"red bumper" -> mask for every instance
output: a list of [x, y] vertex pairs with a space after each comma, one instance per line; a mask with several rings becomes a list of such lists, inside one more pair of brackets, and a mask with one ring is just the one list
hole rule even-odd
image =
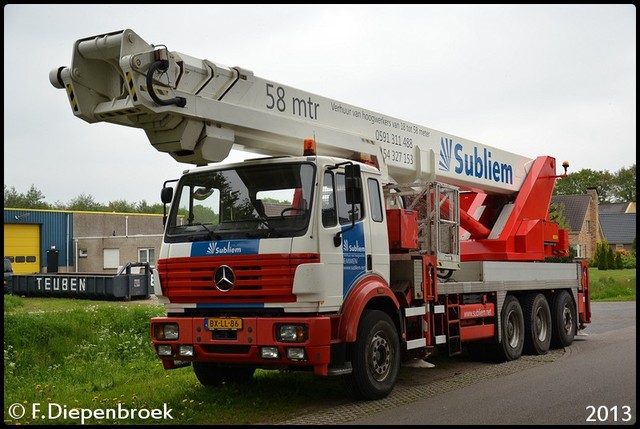
[[[151, 319], [151, 329], [152, 341], [157, 352], [162, 345], [171, 347], [171, 356], [158, 354], [166, 370], [181, 366], [176, 362], [195, 361], [250, 365], [264, 368], [289, 366], [311, 367], [316, 375], [326, 375], [330, 358], [331, 332], [331, 319], [327, 317], [299, 318], [264, 318], [248, 317], [236, 318], [233, 324], [241, 322], [242, 326], [238, 329], [210, 329], [208, 320], [214, 318], [196, 317], [159, 317]], [[307, 337], [303, 342], [287, 342], [279, 341], [276, 336], [277, 326], [283, 324], [303, 325], [306, 329]], [[178, 328], [178, 338], [174, 340], [158, 340], [157, 331], [161, 324], [175, 324]], [[289, 348], [304, 348], [304, 359], [287, 357]], [[180, 346], [193, 346], [193, 356], [180, 355]], [[262, 349], [269, 346], [271, 352], [277, 348], [277, 357], [263, 357]], [[165, 354], [169, 348], [163, 347]]]

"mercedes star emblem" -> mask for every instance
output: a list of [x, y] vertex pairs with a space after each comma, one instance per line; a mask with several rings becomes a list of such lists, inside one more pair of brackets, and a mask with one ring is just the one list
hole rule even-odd
[[214, 284], [218, 290], [223, 292], [227, 292], [234, 288], [235, 280], [235, 275], [233, 271], [229, 266], [225, 265], [221, 265], [215, 270], [214, 277]]

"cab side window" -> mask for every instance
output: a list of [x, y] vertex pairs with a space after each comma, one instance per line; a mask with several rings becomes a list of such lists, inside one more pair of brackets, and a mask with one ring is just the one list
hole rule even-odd
[[[337, 173], [336, 176], [337, 201], [338, 205], [338, 217], [340, 225], [351, 224], [353, 220], [358, 221], [364, 217], [363, 208], [362, 204], [355, 204], [352, 208], [352, 205], [346, 203], [345, 181], [345, 177], [344, 173]], [[362, 198], [360, 198], [361, 202]]]
[[322, 223], [324, 227], [331, 227], [337, 225], [337, 216], [336, 205], [334, 176], [332, 172], [326, 171], [324, 174], [322, 189]]
[[371, 217], [373, 221], [378, 222], [382, 222], [383, 218], [383, 212], [380, 192], [380, 188], [379, 184], [377, 180], [370, 177], [367, 181], [367, 185], [370, 204], [371, 212]]

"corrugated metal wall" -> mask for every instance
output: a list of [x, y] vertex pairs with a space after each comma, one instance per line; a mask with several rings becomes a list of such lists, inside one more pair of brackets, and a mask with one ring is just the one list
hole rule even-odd
[[[58, 263], [60, 267], [73, 266], [75, 258], [74, 258], [72, 241], [73, 233], [73, 212], [56, 211], [21, 209], [4, 209], [4, 222], [5, 226], [9, 224], [23, 224], [40, 225], [40, 263], [41, 267], [47, 267], [47, 252], [53, 245], [58, 252]], [[7, 243], [5, 239], [4, 248], [4, 254], [8, 255]]]

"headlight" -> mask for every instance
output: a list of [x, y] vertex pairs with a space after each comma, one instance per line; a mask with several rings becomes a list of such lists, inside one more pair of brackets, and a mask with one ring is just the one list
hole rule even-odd
[[277, 359], [279, 358], [279, 354], [278, 349], [277, 347], [266, 346], [261, 348], [261, 357], [265, 359]]
[[287, 357], [291, 360], [302, 361], [306, 360], [306, 357], [304, 348], [300, 347], [290, 347], [288, 348], [287, 349]]
[[193, 346], [189, 345], [180, 345], [179, 348], [179, 356], [188, 357], [193, 357], [194, 355], [194, 350]]
[[179, 337], [179, 329], [178, 324], [174, 323], [160, 323], [155, 326], [155, 338], [159, 340], [177, 340]]
[[157, 348], [157, 352], [159, 356], [172, 356], [173, 354], [171, 345], [158, 345]]
[[283, 342], [287, 342], [291, 343], [294, 342], [298, 343], [307, 341], [308, 337], [308, 328], [304, 325], [289, 324], [285, 325], [277, 325], [276, 330], [276, 336], [278, 341]]

